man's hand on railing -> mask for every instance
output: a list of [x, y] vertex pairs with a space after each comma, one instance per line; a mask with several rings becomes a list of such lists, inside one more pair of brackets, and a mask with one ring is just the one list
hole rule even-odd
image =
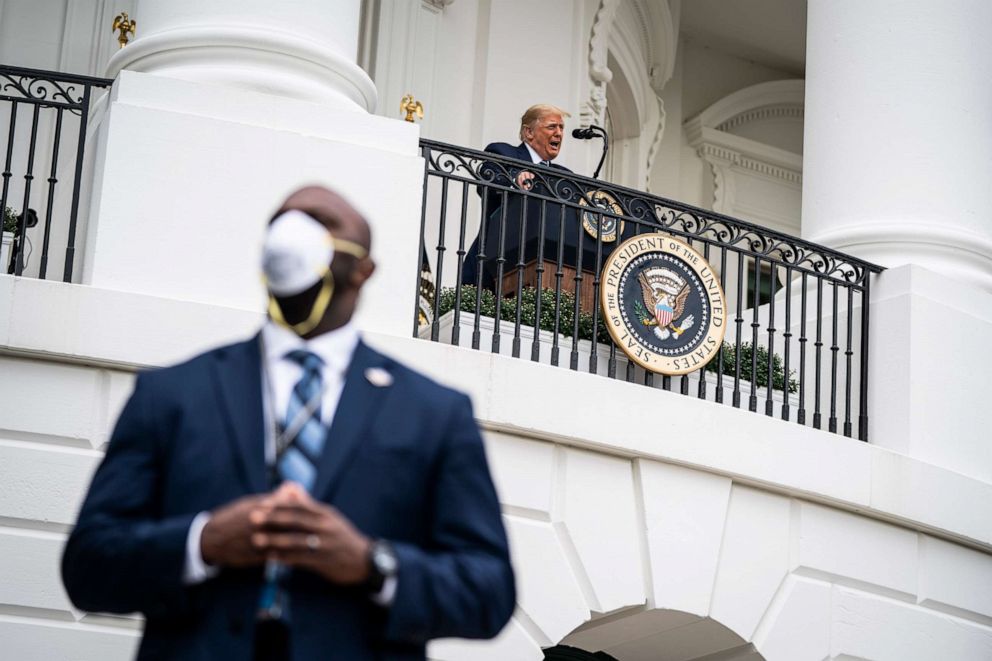
[[530, 190], [533, 186], [533, 180], [536, 175], [532, 172], [527, 170], [523, 170], [516, 176], [516, 185], [523, 190]]

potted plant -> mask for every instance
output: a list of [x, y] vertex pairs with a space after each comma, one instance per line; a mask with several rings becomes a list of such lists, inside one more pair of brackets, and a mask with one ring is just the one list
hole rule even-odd
[[9, 207], [5, 207], [2, 228], [2, 233], [0, 233], [0, 274], [7, 272], [9, 261], [15, 234], [18, 224], [18, 218], [16, 212]]

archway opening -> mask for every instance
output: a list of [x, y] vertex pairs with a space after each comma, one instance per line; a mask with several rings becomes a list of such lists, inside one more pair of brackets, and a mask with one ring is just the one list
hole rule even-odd
[[545, 659], [555, 661], [691, 661], [713, 658], [716, 654], [723, 661], [760, 661], [764, 659], [753, 645], [716, 620], [676, 610], [637, 608], [625, 610], [592, 620], [575, 629], [556, 646], [545, 649]]

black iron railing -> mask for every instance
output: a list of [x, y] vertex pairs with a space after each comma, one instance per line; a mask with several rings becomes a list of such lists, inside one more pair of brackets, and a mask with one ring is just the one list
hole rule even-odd
[[[113, 80], [0, 65], [0, 127], [6, 125], [3, 153], [2, 188], [0, 192], [0, 210], [4, 211], [6, 238], [5, 260], [0, 264], [0, 272], [46, 278], [58, 251], [65, 250], [62, 262], [62, 281], [71, 282], [75, 255], [88, 117], [95, 92], [110, 86]], [[40, 240], [40, 253], [28, 273], [27, 260]], [[47, 172], [47, 188], [34, 180]], [[71, 177], [71, 189], [64, 182]]]
[[[545, 167], [422, 139], [425, 174], [420, 247], [423, 262], [414, 325], [414, 336], [520, 357], [525, 343], [530, 343], [529, 360], [559, 365], [568, 352], [568, 367], [656, 387], [756, 411], [762, 399], [764, 414], [852, 436], [854, 416], [858, 419], [857, 438], [867, 440], [868, 347], [870, 280], [881, 268], [818, 245], [739, 220], [638, 191], [573, 174], [555, 167]], [[624, 237], [660, 232], [681, 240], [700, 252], [718, 274], [728, 308], [726, 337], [717, 355], [706, 368], [680, 376], [658, 376], [629, 361], [605, 333], [600, 306], [600, 270], [607, 256]], [[585, 232], [580, 219], [592, 218], [600, 229], [613, 226], [619, 237], [605, 243], [603, 231]], [[520, 189], [517, 179], [523, 169], [535, 173], [530, 189]]]

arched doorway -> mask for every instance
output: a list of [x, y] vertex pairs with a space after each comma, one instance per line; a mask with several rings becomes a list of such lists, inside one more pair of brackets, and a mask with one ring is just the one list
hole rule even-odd
[[560, 645], [545, 650], [545, 659], [568, 661], [687, 661], [718, 658], [722, 661], [763, 661], [763, 657], [755, 650], [754, 646], [717, 620], [671, 609], [649, 609], [638, 607], [591, 620], [578, 627], [561, 641]]
[[592, 652], [565, 645], [559, 645], [544, 650], [544, 657], [545, 661], [619, 661], [614, 657], [602, 651]]

